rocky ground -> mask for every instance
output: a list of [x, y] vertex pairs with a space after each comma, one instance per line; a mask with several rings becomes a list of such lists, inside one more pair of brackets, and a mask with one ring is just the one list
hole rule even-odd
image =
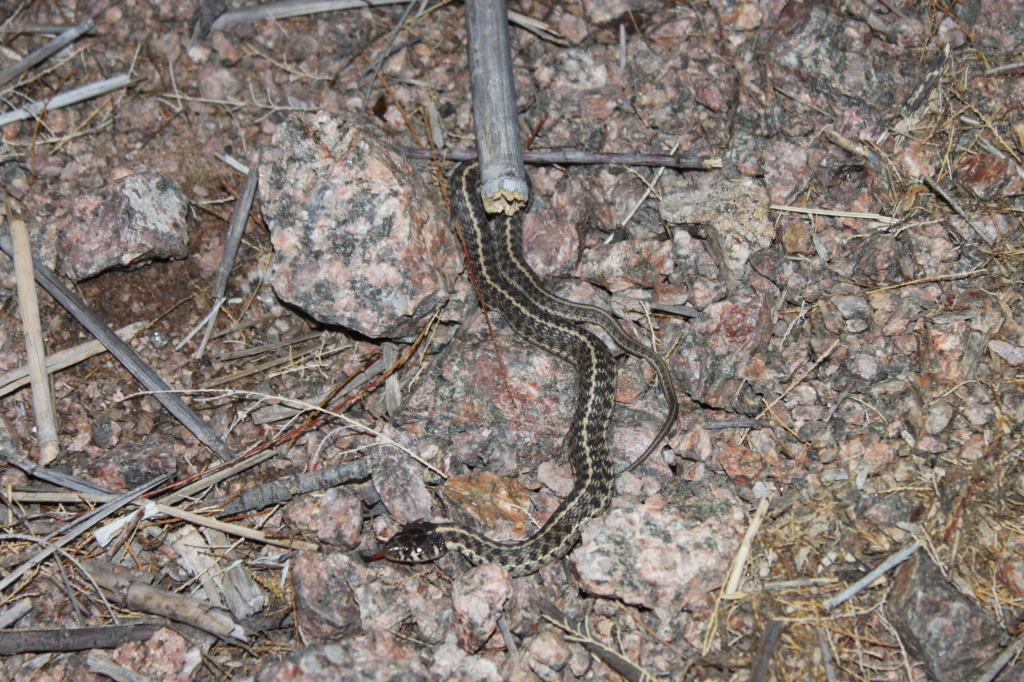
[[[4, 112], [104, 78], [129, 73], [133, 83], [111, 94], [0, 126], [3, 213], [27, 223], [37, 258], [58, 273], [111, 328], [146, 322], [130, 345], [237, 454], [276, 438], [270, 455], [141, 517], [129, 509], [108, 543], [90, 532], [6, 585], [0, 612], [3, 679], [398, 679], [1010, 680], [1024, 678], [1024, 558], [1023, 361], [1024, 2], [881, 0], [843, 2], [592, 0], [576, 3], [514, 2], [509, 9], [545, 22], [552, 32], [510, 28], [523, 136], [532, 148], [667, 154], [721, 162], [721, 169], [687, 172], [612, 164], [528, 166], [535, 197], [524, 228], [527, 257], [556, 293], [612, 310], [628, 332], [666, 353], [684, 409], [671, 438], [646, 464], [618, 479], [611, 509], [586, 523], [570, 555], [523, 579], [451, 555], [423, 567], [365, 560], [405, 523], [423, 517], [451, 518], [504, 540], [529, 536], [572, 488], [572, 474], [560, 445], [572, 408], [573, 369], [517, 338], [498, 313], [481, 314], [446, 207], [443, 177], [452, 164], [405, 160], [402, 150], [420, 146], [473, 147], [463, 6], [415, 2], [396, 35], [405, 4], [225, 25], [190, 44], [195, 3], [27, 1], [5, 9], [0, 69], [49, 40], [27, 28], [97, 19], [91, 32], [2, 88]], [[160, 474], [189, 480], [222, 464], [114, 359], [100, 354], [54, 374], [61, 453], [47, 468], [104, 491], [127, 491]], [[3, 469], [1, 567], [9, 578], [49, 536], [107, 497], [84, 498], [11, 466]], [[649, 366], [621, 355], [611, 447], [619, 469], [640, 455], [660, 426], [665, 404]], [[211, 312], [229, 215], [245, 180], [222, 157], [259, 169], [260, 185], [212, 337], [186, 336]], [[37, 459], [31, 394], [8, 386], [0, 400], [3, 457]], [[0, 371], [14, 373], [26, 358], [10, 260], [1, 255]], [[90, 339], [62, 306], [40, 293], [44, 340], [51, 353]], [[339, 405], [334, 416], [307, 427], [283, 399]], [[78, 645], [61, 648], [22, 632], [55, 628]], [[115, 624], [122, 626], [105, 646], [81, 629]]]

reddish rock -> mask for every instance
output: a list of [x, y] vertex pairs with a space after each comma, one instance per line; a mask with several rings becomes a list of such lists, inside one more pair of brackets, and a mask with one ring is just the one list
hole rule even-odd
[[512, 580], [507, 571], [490, 564], [485, 564], [475, 568], [456, 579], [452, 586], [452, 601], [454, 608], [454, 628], [460, 648], [470, 653], [478, 651], [496, 630], [497, 620], [512, 590]]
[[75, 200], [68, 224], [59, 231], [58, 242], [63, 271], [72, 279], [80, 281], [113, 267], [138, 267], [155, 259], [182, 258], [186, 255], [189, 237], [185, 218], [188, 200], [173, 179], [163, 174], [149, 173], [127, 176], [100, 189], [83, 195]]
[[590, 191], [585, 180], [577, 175], [566, 175], [556, 188], [555, 194], [545, 201], [535, 201], [533, 209], [527, 214], [523, 226], [523, 250], [527, 261], [541, 277], [562, 276], [570, 274], [579, 262], [587, 229], [591, 226], [592, 216]]
[[946, 579], [924, 551], [918, 551], [898, 569], [886, 603], [888, 617], [899, 633], [902, 641], [911, 655], [924, 662], [929, 675], [938, 680], [963, 680], [980, 669], [997, 651], [1004, 629], [983, 608], [966, 597]]
[[998, 339], [994, 339], [988, 342], [989, 349], [1012, 366], [1024, 366], [1024, 347], [1006, 342]]
[[359, 117], [342, 118], [321, 114], [300, 120], [290, 119], [278, 127], [272, 146], [261, 151], [260, 192], [263, 213], [270, 227], [275, 251], [271, 280], [278, 295], [324, 323], [341, 325], [371, 337], [402, 336], [416, 331], [425, 317], [433, 313], [453, 290], [455, 275], [462, 269], [461, 252], [434, 192], [430, 191], [375, 124]]
[[340, 640], [361, 632], [360, 614], [352, 590], [336, 568], [340, 556], [327, 557], [307, 550], [296, 554], [292, 568], [291, 576], [295, 599], [296, 622], [304, 640], [311, 643]]
[[401, 680], [405, 682], [426, 682], [430, 679], [415, 649], [405, 644], [385, 629], [370, 630], [365, 636], [349, 637], [342, 641], [311, 646], [292, 652], [282, 661], [259, 674], [257, 682], [326, 682], [336, 680]]
[[583, 260], [576, 269], [575, 276], [588, 280], [614, 292], [623, 290], [632, 286], [653, 287], [659, 280], [662, 275], [670, 274], [673, 269], [672, 252], [672, 243], [665, 241], [625, 241], [617, 243], [593, 247], [587, 251]]
[[344, 490], [337, 488], [331, 488], [325, 492], [320, 502], [319, 519], [317, 533], [319, 541], [351, 550], [360, 544], [362, 524], [362, 503], [358, 498]]
[[776, 231], [765, 209], [769, 202], [764, 186], [750, 178], [739, 178], [721, 182], [706, 190], [669, 195], [658, 205], [662, 220], [676, 224], [700, 224], [707, 230], [709, 244], [715, 253], [720, 264], [724, 266], [727, 281], [734, 284], [740, 281], [751, 253], [769, 246]]
[[177, 471], [178, 453], [175, 445], [171, 440], [158, 439], [145, 443], [123, 443], [105, 454], [75, 465], [72, 470], [79, 476], [110, 490], [124, 490], [133, 488], [164, 474], [173, 474]]
[[765, 346], [772, 333], [769, 297], [747, 292], [733, 294], [728, 300], [710, 305], [688, 328], [672, 361], [673, 372], [680, 378], [683, 389], [696, 400], [716, 407], [745, 413], [760, 410], [756, 400], [742, 406], [736, 401], [745, 399], [739, 393], [745, 381], [743, 374], [753, 355]]
[[1002, 190], [1002, 186], [1009, 179], [1010, 163], [1006, 157], [989, 154], [973, 154], [964, 156], [956, 165], [957, 178], [982, 199], [990, 199]]
[[615, 598], [654, 610], [666, 623], [681, 611], [711, 607], [713, 590], [720, 587], [745, 528], [744, 516], [739, 506], [724, 500], [706, 500], [700, 504], [688, 499], [684, 505], [667, 503], [665, 498], [656, 494], [634, 509], [613, 509], [601, 516], [583, 523], [581, 544], [569, 556], [579, 575], [581, 585], [588, 594]]
[[723, 469], [732, 482], [738, 485], [746, 485], [753, 481], [760, 473], [763, 467], [761, 454], [756, 451], [730, 444], [723, 447], [719, 455], [720, 461]]
[[[389, 448], [372, 459], [373, 481], [382, 501], [389, 511], [399, 522], [404, 523], [429, 518], [430, 514], [432, 499], [424, 483], [422, 465], [411, 458], [405, 453], [394, 448]], [[387, 429], [389, 437], [405, 440], [407, 444], [410, 440], [407, 435], [396, 433], [394, 429]]]
[[163, 680], [167, 682], [187, 682], [192, 679], [192, 674], [202, 661], [202, 654], [200, 648], [173, 629], [164, 627], [155, 632], [151, 638], [144, 642], [132, 642], [121, 646], [111, 652], [110, 661], [115, 664], [147, 678]]
[[561, 671], [569, 661], [572, 655], [572, 651], [561, 636], [550, 628], [544, 628], [535, 636], [526, 649], [526, 655], [532, 668], [540, 674], [539, 668], [543, 667], [546, 671]]
[[534, 532], [530, 516], [531, 503], [529, 492], [517, 478], [500, 477], [488, 470], [477, 473], [454, 477], [446, 482], [441, 492], [449, 503], [447, 507], [456, 519], [482, 530], [491, 538], [501, 540], [523, 539]]

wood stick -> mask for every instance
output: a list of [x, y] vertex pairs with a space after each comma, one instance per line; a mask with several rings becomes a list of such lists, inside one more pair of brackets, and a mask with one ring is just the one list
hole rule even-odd
[[18, 62], [0, 71], [0, 85], [4, 85], [52, 55], [81, 36], [94, 28], [93, 18], [88, 18], [83, 21], [63, 31], [59, 35]]
[[117, 76], [93, 83], [62, 93], [58, 94], [46, 101], [34, 102], [25, 106], [0, 115], [0, 126], [31, 118], [38, 115], [44, 110], [54, 110], [75, 104], [128, 86], [132, 84], [131, 76], [124, 74]]
[[[46, 358], [46, 371], [50, 374], [107, 351], [99, 341], [93, 340], [78, 345], [52, 354]], [[0, 375], [0, 398], [16, 390], [29, 383], [29, 369], [27, 365]], [[150, 323], [141, 321], [126, 326], [116, 331], [117, 336], [126, 342], [131, 340]]]
[[833, 597], [824, 603], [824, 608], [830, 611], [862, 591], [887, 572], [907, 559], [922, 546], [920, 541], [916, 540], [899, 551], [891, 555], [878, 566], [839, 594]]
[[[102, 487], [80, 478], [41, 466], [20, 456], [18, 452], [12, 451], [0, 446], [0, 461], [20, 469], [31, 476], [64, 488], [84, 494], [106, 494], [111, 492]], [[111, 493], [109, 499], [113, 498], [115, 494]]]
[[466, 0], [465, 6], [470, 75], [476, 145], [480, 160], [481, 192], [485, 209], [491, 213], [503, 212], [510, 216], [528, 203], [529, 192], [524, 169], [512, 69], [507, 10], [504, 0]]
[[106, 649], [115, 648], [127, 642], [148, 640], [163, 625], [157, 624], [135, 624], [67, 629], [16, 630], [0, 631], [0, 655], [9, 655], [31, 652], [45, 653], [79, 651], [99, 648]]
[[784, 626], [783, 622], [779, 620], [770, 620], [767, 624], [757, 651], [751, 663], [750, 682], [763, 682], [767, 677], [769, 663], [776, 648]]
[[252, 6], [243, 7], [225, 12], [213, 21], [210, 29], [216, 31], [237, 23], [250, 22], [269, 19], [273, 20], [324, 12], [403, 3], [408, 0], [281, 0]]
[[163, 616], [179, 622], [185, 623], [220, 637], [245, 641], [248, 633], [242, 626], [234, 622], [229, 613], [211, 603], [159, 589], [126, 576], [118, 567], [95, 560], [88, 560], [83, 562], [91, 577], [105, 590], [109, 590], [122, 607], [146, 613]]
[[[542, 165], [563, 164], [577, 164], [596, 165], [612, 164], [632, 166], [666, 167], [681, 170], [709, 170], [722, 168], [724, 164], [720, 157], [689, 157], [664, 154], [636, 154], [601, 152], [591, 152], [580, 150], [524, 150], [522, 154], [525, 163]], [[417, 148], [402, 148], [401, 153], [409, 159], [432, 159], [444, 161], [464, 161], [478, 158], [476, 150], [460, 149], [441, 150]], [[229, 166], [243, 173], [248, 173], [248, 168], [231, 159]], [[218, 156], [223, 161], [228, 162], [228, 157]]]
[[[716, 157], [694, 158], [664, 154], [635, 154], [600, 152], [592, 152], [580, 150], [523, 150], [522, 155], [525, 163], [538, 164], [612, 164], [675, 168], [685, 170], [709, 170], [723, 167], [722, 159]], [[432, 159], [458, 161], [477, 159], [477, 154], [475, 150], [457, 149], [439, 151], [417, 148], [406, 148], [401, 151], [406, 157], [414, 159]]]
[[[0, 581], [0, 590], [4, 590], [28, 571], [45, 560], [60, 548], [66, 545], [97, 523], [170, 477], [166, 475], [152, 480], [139, 486], [132, 490], [122, 494], [83, 517], [75, 524], [64, 530], [61, 539], [48, 543], [48, 547], [34, 555]], [[45, 539], [48, 540], [57, 533], [53, 533]]]
[[233, 535], [289, 549], [302, 549], [319, 550], [319, 545], [301, 540], [274, 537], [262, 531], [234, 524], [223, 522], [213, 518], [182, 510], [176, 507], [156, 503], [156, 508], [163, 514], [186, 521], [193, 524], [215, 529]]
[[237, 253], [248, 218], [258, 184], [258, 166], [254, 166], [249, 169], [243, 190], [233, 209], [229, 224], [221, 261], [216, 274], [216, 281], [211, 293], [214, 299], [224, 297], [226, 290], [227, 282], [234, 265]]
[[15, 219], [9, 222], [12, 242], [16, 281], [27, 355], [27, 360], [32, 388], [32, 399], [36, 428], [37, 441], [39, 445], [39, 465], [46, 466], [58, 457], [60, 449], [57, 433], [55, 407], [53, 400], [50, 378], [46, 371], [46, 356], [43, 341], [32, 266], [31, 245], [25, 222]]

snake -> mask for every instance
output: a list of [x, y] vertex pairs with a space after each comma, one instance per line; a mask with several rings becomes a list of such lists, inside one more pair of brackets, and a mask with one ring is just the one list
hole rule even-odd
[[635, 470], [658, 448], [674, 426], [680, 410], [679, 402], [667, 363], [663, 357], [653, 348], [646, 346], [627, 334], [608, 311], [594, 306], [575, 302], [556, 296], [547, 290], [538, 275], [527, 262], [523, 250], [522, 220], [496, 220], [498, 246], [503, 253], [497, 262], [497, 267], [508, 283], [517, 289], [521, 295], [552, 317], [575, 323], [589, 323], [601, 327], [623, 351], [647, 361], [654, 369], [667, 404], [667, 415], [659, 430], [643, 454], [616, 475]]
[[544, 350], [570, 362], [577, 375], [573, 415], [564, 441], [574, 478], [574, 486], [539, 530], [523, 541], [496, 541], [462, 524], [421, 520], [407, 524], [386, 543], [382, 554], [388, 560], [400, 563], [430, 563], [455, 548], [475, 563], [492, 563], [505, 568], [514, 577], [525, 576], [566, 555], [578, 539], [583, 520], [600, 515], [611, 501], [615, 476], [608, 444], [615, 389], [615, 362], [605, 343], [590, 331], [552, 313], [550, 309], [509, 282], [508, 275], [516, 269], [502, 243], [506, 235], [521, 230], [522, 210], [510, 217], [500, 214], [490, 226], [479, 195], [479, 171], [476, 162], [456, 167], [449, 184], [452, 207], [468, 257], [471, 275], [487, 308], [499, 311], [518, 334]]

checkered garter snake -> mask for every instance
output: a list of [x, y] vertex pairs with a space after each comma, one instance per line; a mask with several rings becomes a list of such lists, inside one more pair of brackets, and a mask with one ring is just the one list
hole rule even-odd
[[[607, 442], [615, 389], [615, 362], [602, 340], [574, 323], [580, 321], [595, 322], [606, 329], [608, 320], [623, 337], [624, 333], [609, 315], [606, 320], [577, 309], [591, 307], [565, 301], [545, 292], [537, 276], [522, 259], [521, 245], [508, 245], [511, 239], [521, 240], [522, 211], [510, 218], [501, 215], [489, 226], [478, 192], [479, 176], [476, 162], [457, 166], [450, 183], [452, 205], [469, 257], [471, 273], [487, 307], [500, 311], [515, 331], [542, 349], [570, 361], [577, 373], [574, 414], [564, 441], [575, 478], [574, 487], [543, 526], [534, 535], [522, 541], [498, 542], [460, 524], [419, 521], [405, 525], [384, 547], [384, 556], [393, 562], [416, 563], [435, 560], [454, 547], [477, 563], [494, 563], [507, 569], [514, 576], [526, 575], [565, 555], [576, 541], [582, 520], [603, 513], [611, 498], [615, 478]], [[669, 387], [671, 421], [678, 409], [670, 380], [661, 385]], [[671, 426], [670, 422], [663, 427], [647, 452], [659, 445]]]

